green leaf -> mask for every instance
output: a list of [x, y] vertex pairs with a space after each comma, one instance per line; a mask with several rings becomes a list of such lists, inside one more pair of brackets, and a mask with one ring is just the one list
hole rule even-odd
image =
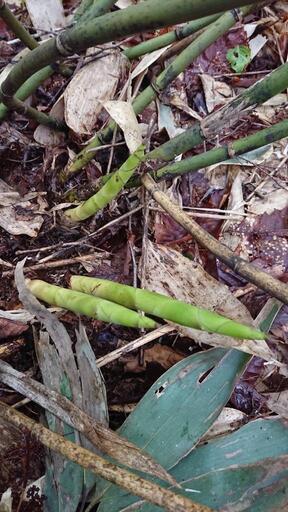
[[[182, 465], [204, 447], [194, 449], [197, 443], [214, 422], [229, 399], [236, 383], [250, 359], [250, 355], [234, 350], [212, 349], [188, 357], [171, 368], [152, 386], [120, 429], [121, 434], [153, 456], [166, 469], [170, 469], [176, 480], [185, 480], [183, 487], [187, 489], [186, 478], [191, 478], [191, 464], [187, 464], [187, 477]], [[233, 442], [235, 438], [226, 436], [228, 453], [223, 452], [222, 463], [235, 467], [236, 463], [241, 464], [240, 453], [248, 465], [254, 461], [283, 453], [283, 441], [288, 452], [287, 432], [281, 422], [277, 422], [274, 432], [268, 435], [265, 429], [256, 450], [255, 434], [250, 436], [251, 446], [251, 453], [246, 451], [246, 430], [242, 439], [240, 448]], [[98, 496], [105, 493], [97, 512], [118, 512], [136, 502], [137, 498], [115, 486], [98, 481]], [[268, 332], [271, 325], [282, 304], [268, 301], [259, 317], [260, 328]], [[204, 495], [188, 493], [189, 497], [200, 502], [214, 496], [214, 486], [208, 482]], [[201, 462], [207, 464], [204, 472], [208, 474], [214, 460], [210, 454]], [[280, 442], [270, 456], [269, 449], [279, 438]], [[192, 467], [197, 471], [197, 461]], [[244, 428], [252, 428], [250, 423]], [[226, 485], [224, 474], [223, 485]]]
[[[248, 354], [233, 350], [228, 351], [224, 349], [217, 348], [198, 353], [181, 361], [171, 368], [156, 381], [139, 403], [137, 407], [130, 415], [121, 428], [120, 433], [152, 456], [166, 469], [172, 468], [195, 447], [199, 440], [214, 422], [227, 402], [234, 388], [235, 384], [250, 358]], [[118, 512], [122, 507], [127, 506], [134, 502], [135, 498], [114, 486], [110, 486], [97, 512]]]
[[[284, 423], [276, 419], [263, 420], [259, 419], [244, 426], [237, 431], [210, 442], [197, 448], [175, 467], [171, 472], [175, 479], [187, 490], [184, 494], [216, 510], [228, 505], [232, 508], [237, 503], [235, 510], [259, 511], [270, 510], [284, 510], [283, 505], [288, 503], [288, 430]], [[148, 512], [157, 512], [158, 508], [146, 504], [138, 510]]]
[[250, 62], [251, 60], [251, 51], [249, 47], [244, 45], [239, 45], [234, 48], [229, 50], [226, 55], [226, 57], [231, 67], [236, 73], [240, 73], [244, 71], [244, 70]]

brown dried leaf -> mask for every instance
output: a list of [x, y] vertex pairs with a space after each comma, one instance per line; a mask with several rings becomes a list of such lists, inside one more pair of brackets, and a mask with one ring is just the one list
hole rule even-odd
[[175, 364], [183, 359], [185, 356], [174, 350], [170, 347], [158, 344], [157, 344], [152, 347], [148, 349], [144, 349], [144, 353], [143, 356], [144, 360], [143, 365], [139, 364], [139, 359], [138, 355], [133, 357], [125, 357], [121, 358], [121, 362], [124, 361], [125, 363], [125, 371], [128, 372], [139, 373], [144, 371], [148, 363], [157, 363], [167, 370]]
[[41, 28], [42, 33], [42, 38], [47, 38], [46, 33], [53, 31], [57, 29], [65, 27], [66, 23], [63, 6], [61, 0], [26, 0], [26, 6], [33, 25], [36, 30]]
[[133, 108], [131, 103], [123, 101], [104, 101], [103, 106], [118, 125], [123, 132], [126, 143], [130, 153], [134, 153], [137, 149], [142, 143], [142, 137], [140, 125], [139, 125]]
[[[42, 225], [43, 221], [42, 216], [35, 214], [34, 207], [29, 201], [21, 202], [21, 209], [17, 211], [17, 206], [8, 206], [0, 207], [0, 226], [9, 233], [15, 235], [19, 235], [23, 234], [32, 237], [36, 237]], [[0, 180], [0, 193], [15, 194], [14, 190], [2, 180]]]
[[0, 339], [4, 339], [8, 337], [14, 336], [18, 336], [24, 332], [28, 329], [28, 326], [20, 322], [14, 321], [0, 317]]
[[[115, 94], [119, 80], [121, 77], [126, 61], [118, 49], [107, 49], [103, 46], [104, 53], [94, 61], [86, 65], [76, 73], [70, 82], [64, 93], [65, 111], [65, 119], [68, 126], [75, 132], [81, 134], [91, 134], [96, 123], [104, 102], [113, 98]], [[99, 47], [87, 49], [87, 56], [95, 53], [99, 53]]]

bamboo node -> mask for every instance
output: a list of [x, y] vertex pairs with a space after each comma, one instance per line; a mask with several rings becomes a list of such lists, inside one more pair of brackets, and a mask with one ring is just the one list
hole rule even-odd
[[183, 31], [181, 26], [177, 26], [174, 30], [175, 35], [177, 40], [180, 41], [183, 39]]
[[161, 90], [157, 85], [156, 81], [155, 80], [151, 80], [150, 84], [152, 88], [158, 97], [159, 97], [162, 91]]
[[56, 38], [56, 47], [61, 56], [66, 57], [70, 55], [71, 55], [72, 52], [70, 48], [68, 47], [62, 42], [61, 37], [62, 34], [59, 34]]
[[227, 143], [227, 151], [230, 158], [234, 158], [236, 154], [235, 149], [233, 147], [233, 143], [229, 143], [228, 145]]
[[240, 22], [240, 24], [243, 20], [243, 16], [241, 10], [237, 8], [233, 8], [232, 7], [231, 12], [236, 22]]
[[[3, 103], [5, 103], [5, 99], [7, 101], [11, 99], [12, 97], [13, 99], [13, 95], [12, 95], [8, 93], [4, 92], [2, 85], [5, 83], [3, 81], [3, 84], [0, 84], [0, 96], [2, 99]], [[0, 7], [1, 9], [1, 5]]]

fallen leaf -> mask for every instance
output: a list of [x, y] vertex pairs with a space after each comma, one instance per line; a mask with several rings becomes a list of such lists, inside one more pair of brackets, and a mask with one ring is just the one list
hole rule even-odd
[[[39, 124], [34, 133], [34, 138], [36, 142], [45, 146], [55, 146], [60, 144], [64, 142], [65, 138], [65, 132], [58, 130]], [[56, 102], [51, 109], [50, 116], [60, 121], [64, 120], [64, 95], [62, 95]]]
[[264, 46], [268, 40], [265, 36], [263, 36], [260, 34], [257, 35], [257, 36], [249, 40], [249, 47], [251, 52], [250, 56], [251, 62], [253, 59], [260, 51]]
[[[17, 206], [8, 206], [0, 207], [0, 226], [9, 233], [13, 235], [19, 235], [23, 234], [32, 237], [36, 237], [43, 223], [43, 218], [34, 211], [34, 207], [29, 200], [21, 203], [21, 211], [17, 212]], [[14, 190], [2, 180], [0, 178], [0, 193], [14, 193]]]
[[70, 82], [64, 93], [65, 111], [65, 120], [68, 126], [75, 132], [79, 134], [91, 134], [96, 123], [104, 102], [114, 97], [126, 60], [118, 49], [108, 49], [105, 45], [102, 46], [103, 54], [99, 53], [99, 47], [89, 48], [86, 53], [86, 56], [92, 55], [98, 52], [99, 56], [95, 61], [89, 63], [77, 72]]
[[160, 57], [170, 46], [170, 45], [163, 47], [145, 55], [140, 61], [134, 69], [131, 75], [131, 79], [135, 78], [149, 68], [153, 63], [157, 61]]
[[12, 512], [12, 489], [10, 488], [6, 490], [2, 495], [0, 503], [0, 512]]
[[[199, 307], [214, 311], [236, 321], [253, 326], [253, 319], [245, 306], [233, 296], [228, 287], [217, 281], [205, 271], [198, 263], [190, 260], [174, 250], [148, 242], [145, 257], [145, 271], [142, 286], [152, 291], [168, 295]], [[241, 340], [184, 327], [177, 325], [177, 330], [186, 336], [190, 337], [198, 343], [241, 350], [248, 353], [259, 356], [268, 361], [275, 361], [276, 357], [265, 341], [247, 340]]]
[[164, 345], [156, 344], [154, 346], [148, 349], [144, 349], [143, 358], [144, 359], [143, 364], [139, 364], [139, 359], [138, 355], [133, 357], [126, 356], [121, 358], [121, 362], [125, 362], [125, 366], [124, 368], [126, 372], [139, 373], [145, 371], [147, 364], [152, 363], [157, 363], [163, 367], [166, 370], [178, 362], [182, 360], [185, 356], [176, 351], [172, 348]]
[[241, 426], [248, 420], [246, 414], [238, 410], [229, 407], [225, 407], [221, 412], [215, 422], [201, 439], [199, 444], [205, 443], [209, 440], [211, 440], [218, 436], [227, 434], [237, 429]]
[[0, 317], [0, 339], [4, 339], [8, 337], [20, 335], [28, 329], [28, 326], [20, 322], [14, 321]]
[[282, 417], [283, 419], [288, 420], [288, 390], [283, 390], [285, 391], [271, 393], [267, 393], [263, 394], [267, 401], [266, 403], [270, 410], [276, 413]]
[[136, 115], [134, 111], [131, 103], [123, 101], [106, 101], [102, 104], [109, 114], [119, 126], [123, 132], [126, 143], [129, 150], [132, 155], [142, 143], [142, 132], [140, 127], [137, 121]]
[[217, 107], [221, 106], [228, 102], [232, 98], [233, 94], [232, 88], [226, 83], [215, 79], [211, 76], [207, 74], [201, 74], [200, 76], [205, 96], [207, 110], [209, 114]]
[[66, 23], [63, 6], [61, 0], [26, 0], [26, 6], [33, 25], [36, 30], [40, 30], [42, 33], [42, 37], [48, 38], [46, 32], [50, 32], [65, 27]]
[[[170, 139], [174, 138], [175, 136], [184, 132], [185, 130], [182, 128], [177, 126], [176, 123], [172, 110], [169, 106], [158, 102], [158, 127], [160, 132], [164, 127], [167, 132], [169, 136]], [[180, 161], [181, 157], [181, 156], [180, 155], [175, 159]]]

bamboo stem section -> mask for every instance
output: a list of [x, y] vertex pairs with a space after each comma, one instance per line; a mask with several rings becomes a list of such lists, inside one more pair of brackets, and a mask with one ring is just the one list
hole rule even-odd
[[[197, 171], [203, 168], [219, 163], [224, 162], [230, 159], [244, 154], [282, 139], [288, 136], [288, 120], [284, 120], [268, 128], [266, 128], [246, 137], [237, 140], [228, 145], [224, 145], [220, 147], [183, 160], [172, 163], [157, 170], [149, 173], [156, 181], [171, 179], [184, 174]], [[132, 178], [125, 187], [133, 187], [141, 185], [141, 180]]]
[[51, 431], [40, 424], [3, 403], [0, 401], [0, 413], [1, 417], [19, 428], [25, 428], [41, 442], [46, 447], [56, 452], [107, 480], [123, 488], [132, 494], [140, 497], [149, 502], [159, 506], [170, 512], [212, 512], [211, 509], [205, 506], [196, 504], [184, 496], [182, 496], [160, 486], [136, 475], [129, 471], [115, 465], [103, 458]]
[[288, 286], [265, 272], [259, 269], [252, 264], [237, 256], [227, 247], [219, 242], [202, 228], [192, 219], [185, 214], [178, 205], [169, 199], [165, 193], [161, 191], [151, 176], [147, 175], [142, 177], [142, 183], [158, 204], [179, 224], [190, 233], [197, 242], [215, 255], [221, 261], [234, 271], [266, 292], [282, 301], [283, 303], [288, 304]]
[[[215, 42], [219, 37], [223, 35], [236, 23], [235, 10], [226, 12], [213, 23], [207, 27], [207, 29], [176, 57], [172, 63], [154, 80], [154, 84], [147, 87], [139, 94], [133, 103], [133, 107], [136, 114], [142, 113], [149, 104], [178, 76], [207, 48]], [[80, 170], [84, 166], [94, 157], [93, 149], [100, 146], [106, 141], [110, 139], [116, 126], [115, 122], [111, 121], [105, 129], [100, 131], [82, 151], [77, 156], [73, 163], [64, 169], [60, 176], [61, 181], [65, 181]], [[241, 9], [241, 14], [243, 16], [252, 10], [251, 6]]]
[[213, 15], [204, 17], [190, 22], [171, 31], [138, 44], [130, 48], [125, 49], [124, 54], [130, 60], [138, 58], [143, 55], [164, 47], [181, 40], [201, 30], [209, 25], [215, 21], [219, 18], [220, 14], [219, 13]]
[[[96, 44], [103, 43], [150, 29], [154, 29], [173, 24], [187, 21], [226, 10], [228, 8], [233, 8], [248, 4], [248, 0], [207, 0], [203, 3], [203, 0], [166, 0], [164, 9], [161, 1], [154, 0], [146, 0], [146, 1], [119, 11], [107, 14], [83, 24], [77, 25], [60, 33], [56, 38], [49, 40], [26, 56], [21, 62], [15, 65], [1, 87], [1, 99], [5, 103], [9, 97], [13, 96], [20, 87], [32, 74], [46, 66], [64, 58], [69, 55], [76, 53]], [[258, 3], [250, 0], [252, 4]]]
[[32, 50], [38, 47], [39, 45], [38, 43], [33, 37], [18, 20], [17, 18], [6, 4], [5, 0], [0, 0], [0, 16], [7, 25], [13, 32], [23, 43], [26, 47]]

